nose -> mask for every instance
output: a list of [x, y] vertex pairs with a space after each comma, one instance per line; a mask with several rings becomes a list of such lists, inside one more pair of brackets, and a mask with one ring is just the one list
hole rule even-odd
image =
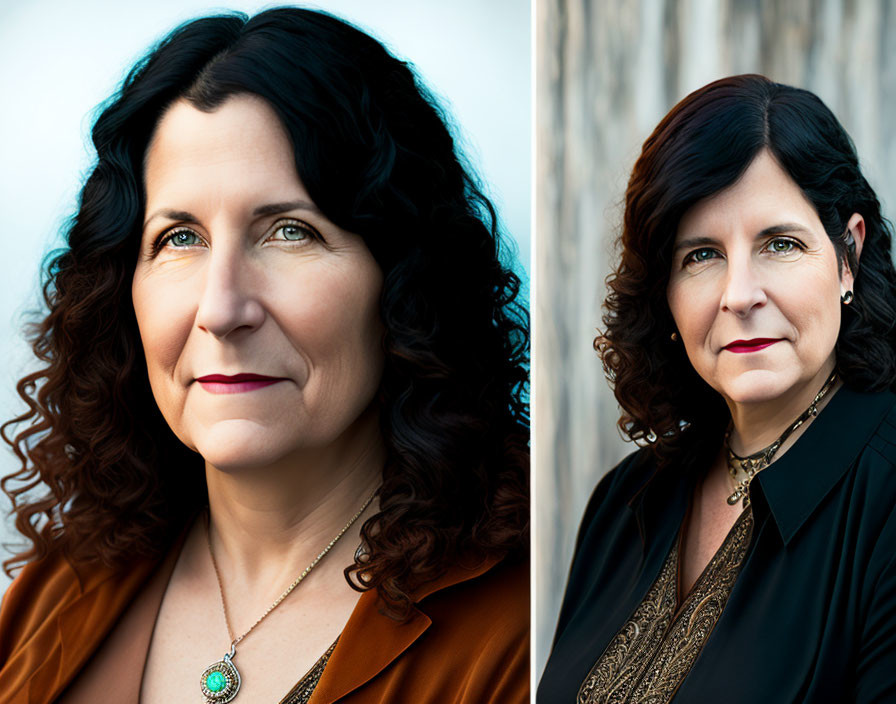
[[752, 310], [763, 305], [767, 302], [767, 296], [760, 275], [750, 256], [730, 256], [727, 263], [726, 276], [720, 304], [721, 310], [733, 313], [741, 318], [748, 316]]
[[225, 245], [212, 249], [207, 258], [203, 283], [195, 321], [200, 329], [219, 338], [231, 337], [242, 332], [248, 332], [259, 328], [265, 317], [265, 310], [257, 295], [259, 284], [251, 263], [238, 247], [229, 247]]

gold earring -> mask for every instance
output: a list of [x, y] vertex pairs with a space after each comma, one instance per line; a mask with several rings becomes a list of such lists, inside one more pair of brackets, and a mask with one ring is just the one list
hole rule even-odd
[[676, 332], [672, 332], [670, 336], [670, 339], [674, 342], [678, 340], [678, 336]]

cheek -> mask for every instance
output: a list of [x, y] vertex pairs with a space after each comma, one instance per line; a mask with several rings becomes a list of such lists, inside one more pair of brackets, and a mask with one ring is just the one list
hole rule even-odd
[[[312, 370], [318, 371], [318, 382], [330, 388], [358, 386], [368, 387], [374, 382], [378, 386], [382, 365], [382, 343], [383, 329], [379, 309], [383, 277], [373, 259], [348, 268], [326, 267], [296, 281], [286, 299], [296, 301], [296, 305], [283, 307], [281, 319], [295, 346], [307, 354]], [[377, 378], [366, 381], [358, 376]]]
[[808, 272], [802, 277], [796, 276], [783, 280], [777, 298], [780, 307], [797, 330], [803, 344], [819, 345], [823, 344], [827, 347], [832, 347], [839, 333], [841, 318], [841, 304], [839, 298], [840, 281], [829, 272]]
[[176, 402], [175, 370], [192, 326], [192, 318], [182, 291], [175, 286], [159, 286], [153, 279], [142, 276], [138, 267], [132, 286], [132, 300], [146, 362], [148, 375], [153, 394], [163, 414], [170, 421], [171, 405]]
[[667, 302], [680, 338], [688, 350], [702, 346], [708, 334], [718, 308], [718, 295], [711, 286], [706, 286], [707, 282], [691, 279], [686, 281], [671, 282], [667, 289]]

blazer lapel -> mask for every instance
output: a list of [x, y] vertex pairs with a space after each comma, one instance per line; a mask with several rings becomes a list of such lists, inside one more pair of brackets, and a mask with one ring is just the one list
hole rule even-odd
[[368, 591], [362, 595], [339, 639], [308, 704], [331, 704], [376, 676], [412, 644], [432, 623], [426, 615], [414, 608], [408, 621], [401, 623], [380, 613], [378, 594], [374, 591]]
[[100, 645], [155, 566], [155, 561], [145, 561], [136, 564], [124, 572], [109, 571], [102, 575], [93, 572], [91, 583], [80, 596], [62, 610], [56, 620], [58, 646], [46, 658], [30, 679], [29, 701], [38, 704], [53, 701], [58, 697]]
[[443, 576], [424, 585], [413, 593], [415, 604], [407, 621], [400, 622], [381, 613], [381, 603], [375, 590], [367, 591], [362, 595], [342, 633], [308, 704], [332, 704], [365, 684], [387, 668], [421, 636], [433, 622], [425, 612], [425, 598], [435, 592], [483, 574], [500, 560], [492, 556], [474, 566], [456, 566], [448, 570]]

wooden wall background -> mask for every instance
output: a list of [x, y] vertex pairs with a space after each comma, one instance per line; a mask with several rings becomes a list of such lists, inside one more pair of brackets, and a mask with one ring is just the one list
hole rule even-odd
[[712, 80], [730, 74], [754, 72], [813, 91], [832, 109], [854, 140], [866, 176], [881, 198], [886, 216], [896, 217], [896, 39], [896, 0], [638, 0], [536, 0], [536, 227], [534, 303], [535, 330], [534, 413], [537, 506], [535, 512], [536, 552], [536, 671], [539, 675], [548, 654], [580, 517], [594, 484], [633, 447], [623, 442], [615, 428], [618, 410], [591, 345], [600, 316], [627, 177], [645, 139], [662, 116], [684, 95]]

